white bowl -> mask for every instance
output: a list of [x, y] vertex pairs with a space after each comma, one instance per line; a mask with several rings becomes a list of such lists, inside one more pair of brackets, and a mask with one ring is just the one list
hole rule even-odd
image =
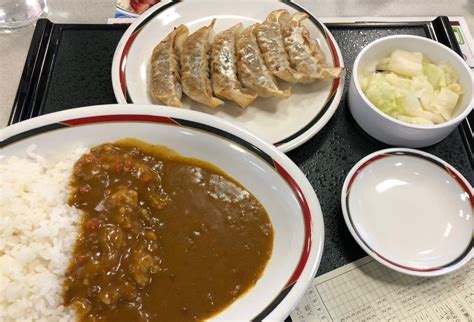
[[12, 156], [25, 156], [26, 147], [36, 143], [38, 153], [54, 159], [71, 152], [78, 146], [88, 147], [128, 137], [132, 137], [156, 144], [163, 144], [183, 155], [207, 161], [215, 165], [234, 178], [250, 191], [266, 208], [274, 228], [274, 245], [272, 254], [263, 274], [254, 287], [214, 318], [222, 320], [248, 320], [252, 319], [283, 320], [297, 304], [315, 275], [322, 256], [324, 232], [323, 220], [318, 199], [312, 187], [302, 172], [289, 158], [273, 146], [231, 123], [203, 113], [180, 109], [156, 106], [140, 106], [110, 105], [74, 109], [37, 117], [0, 130], [0, 160]]
[[457, 269], [469, 261], [473, 256], [473, 209], [474, 203], [473, 188], [463, 176], [451, 166], [442, 160], [428, 153], [411, 149], [393, 148], [379, 151], [371, 154], [359, 161], [350, 171], [344, 182], [341, 199], [342, 208], [345, 221], [354, 238], [364, 250], [382, 264], [403, 273], [420, 276], [435, 276], [444, 274]]
[[[430, 39], [422, 37], [406, 35], [395, 35], [379, 39], [366, 46], [358, 55], [355, 61], [348, 94], [349, 108], [356, 122], [369, 134], [378, 140], [391, 145], [410, 147], [422, 147], [434, 144], [442, 140], [452, 132], [458, 125], [472, 110], [474, 105], [473, 92], [474, 81], [470, 68], [458, 54], [446, 46]], [[359, 81], [360, 76], [369, 71], [374, 71], [377, 62], [388, 56], [396, 49], [421, 52], [434, 62], [439, 63], [443, 62], [449, 64], [459, 75], [459, 83], [462, 87], [464, 92], [455, 112], [455, 117], [449, 121], [435, 125], [416, 125], [404, 122], [387, 115], [374, 106], [363, 93]]]

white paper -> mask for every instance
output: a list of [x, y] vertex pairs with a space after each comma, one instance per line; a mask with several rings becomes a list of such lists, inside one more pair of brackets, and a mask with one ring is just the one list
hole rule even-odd
[[438, 321], [452, 319], [459, 321], [472, 321], [474, 317], [474, 259], [455, 272], [439, 277], [416, 277], [396, 272], [384, 266], [368, 256], [316, 278], [307, 291], [302, 301], [290, 315], [293, 321], [303, 322], [318, 321], [345, 321], [349, 320], [368, 321], [393, 320], [428, 321]]

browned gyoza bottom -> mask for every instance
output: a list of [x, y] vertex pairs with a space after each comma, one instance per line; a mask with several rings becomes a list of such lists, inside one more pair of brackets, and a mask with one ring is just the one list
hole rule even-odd
[[214, 166], [205, 162], [183, 157], [163, 147], [152, 146], [136, 140], [124, 140], [113, 144], [105, 144], [94, 148], [76, 163], [71, 181], [71, 204], [83, 211], [81, 230], [65, 280], [64, 289], [65, 305], [75, 305], [81, 320], [110, 321], [183, 321], [204, 319], [220, 311], [255, 284], [262, 272], [271, 254], [273, 243], [273, 229], [267, 213], [258, 200], [240, 185]]

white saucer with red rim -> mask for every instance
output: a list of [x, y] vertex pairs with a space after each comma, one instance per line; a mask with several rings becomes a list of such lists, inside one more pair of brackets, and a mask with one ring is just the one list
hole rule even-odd
[[375, 152], [360, 160], [350, 171], [343, 185], [341, 201], [344, 218], [351, 233], [360, 246], [370, 255], [381, 263], [397, 271], [416, 276], [437, 276], [456, 270], [473, 257], [473, 188], [465, 178], [448, 163], [426, 152], [410, 149], [392, 148]]

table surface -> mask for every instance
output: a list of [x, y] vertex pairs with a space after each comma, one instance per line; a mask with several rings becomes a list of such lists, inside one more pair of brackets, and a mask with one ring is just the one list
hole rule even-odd
[[[296, 0], [319, 17], [342, 16], [435, 16], [441, 15], [454, 16], [464, 16], [469, 26], [470, 30], [474, 30], [474, 0], [466, 0], [437, 1], [427, 0], [339, 0]], [[0, 35], [0, 42], [2, 50], [0, 50], [0, 128], [6, 127], [21, 75], [33, 32], [33, 27], [28, 30], [8, 35]], [[106, 23], [107, 19], [115, 15], [115, 1], [107, 0], [48, 0], [49, 13], [48, 18], [52, 21], [58, 23]]]

